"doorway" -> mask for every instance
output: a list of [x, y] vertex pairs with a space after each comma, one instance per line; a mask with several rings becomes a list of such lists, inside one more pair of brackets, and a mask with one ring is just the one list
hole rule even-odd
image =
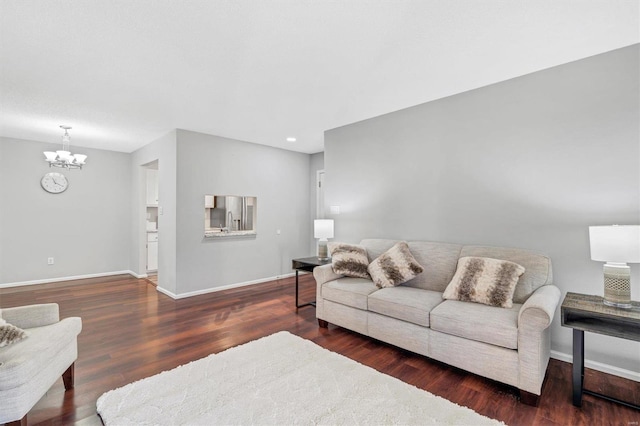
[[144, 182], [144, 198], [145, 202], [143, 211], [145, 227], [145, 238], [144, 251], [143, 255], [146, 275], [151, 282], [157, 285], [159, 234], [160, 223], [159, 219], [160, 215], [159, 196], [159, 172], [158, 161], [156, 160], [142, 166]]

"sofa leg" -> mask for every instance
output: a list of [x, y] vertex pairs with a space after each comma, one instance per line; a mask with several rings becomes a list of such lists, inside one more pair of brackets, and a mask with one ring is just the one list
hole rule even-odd
[[320, 319], [318, 319], [318, 321], [319, 327], [324, 328], [328, 328], [328, 322], [324, 320]]
[[538, 395], [522, 390], [520, 390], [520, 401], [526, 405], [537, 407], [539, 406], [540, 399], [540, 395]]
[[5, 426], [27, 426], [27, 415], [25, 414], [22, 419], [14, 421], [8, 423], [7, 422]]
[[72, 389], [74, 386], [74, 367], [75, 363], [72, 363], [67, 370], [63, 373], [62, 377], [64, 384], [65, 389], [68, 390]]

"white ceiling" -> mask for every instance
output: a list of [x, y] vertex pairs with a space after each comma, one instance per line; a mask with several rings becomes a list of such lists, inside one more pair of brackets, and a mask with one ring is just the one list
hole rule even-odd
[[[282, 0], [207, 1], [201, 0], [0, 0], [0, 136], [60, 143], [60, 124], [71, 125], [71, 145], [132, 152], [175, 128], [180, 128], [308, 153], [322, 151], [325, 130], [640, 42], [640, 3], [635, 0], [413, 0], [362, 0], [358, 1]], [[299, 140], [292, 144], [284, 139], [293, 135]]]

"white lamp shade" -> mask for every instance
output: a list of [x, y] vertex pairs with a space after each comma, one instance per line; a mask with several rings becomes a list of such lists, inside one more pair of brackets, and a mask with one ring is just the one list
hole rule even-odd
[[55, 160], [57, 156], [56, 152], [46, 151], [44, 153], [45, 157], [46, 155], [46, 160], [49, 161], [55, 161]]
[[620, 263], [640, 263], [640, 225], [613, 225], [611, 226], [589, 226], [591, 260], [600, 261]]
[[334, 234], [334, 221], [331, 219], [315, 219], [314, 222], [314, 237], [321, 239], [333, 238]]

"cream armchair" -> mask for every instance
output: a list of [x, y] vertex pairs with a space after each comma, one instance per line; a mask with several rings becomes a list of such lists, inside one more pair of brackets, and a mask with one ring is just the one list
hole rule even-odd
[[74, 364], [77, 357], [77, 337], [82, 327], [81, 318], [75, 317], [59, 320], [59, 308], [57, 304], [42, 304], [11, 308], [0, 309], [0, 316], [8, 322], [28, 332], [28, 337], [16, 343], [0, 348], [0, 423], [7, 423], [11, 425], [27, 425], [27, 414], [57, 380], [62, 376], [66, 390], [74, 387]]

